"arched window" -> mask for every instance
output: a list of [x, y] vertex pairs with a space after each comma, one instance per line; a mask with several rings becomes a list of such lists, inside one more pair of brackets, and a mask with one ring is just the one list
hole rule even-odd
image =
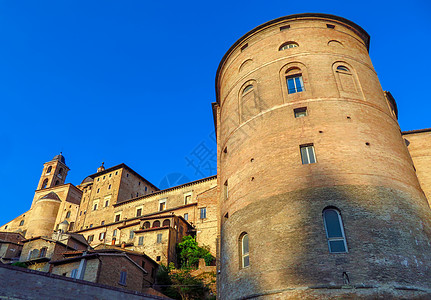
[[244, 268], [249, 267], [250, 262], [249, 261], [249, 239], [248, 234], [244, 232], [240, 236], [239, 242], [240, 254], [240, 264], [241, 268]]
[[164, 226], [162, 227], [169, 226], [170, 226], [170, 221], [171, 220], [167, 219], [165, 220], [164, 220], [162, 224]]
[[153, 226], [151, 227], [156, 228], [160, 227], [160, 221], [157, 220], [153, 222]]
[[340, 47], [343, 48], [343, 44], [340, 42], [336, 40], [332, 40], [328, 42], [328, 46], [336, 47]]
[[45, 257], [47, 252], [47, 247], [44, 247], [40, 249], [39, 257]]
[[340, 65], [337, 67], [337, 70], [346, 71], [346, 72], [350, 72], [348, 68], [346, 66]]
[[253, 84], [252, 86], [251, 84], [247, 86], [243, 89], [242, 94], [243, 95], [247, 93], [247, 92], [252, 90], [253, 88]]
[[48, 179], [47, 178], [43, 181], [42, 186], [41, 188], [44, 189], [47, 187], [48, 183]]
[[343, 253], [347, 252], [347, 246], [344, 232], [343, 225], [340, 213], [337, 209], [333, 208], [327, 208], [323, 210], [323, 216], [325, 229], [328, 242], [329, 250], [332, 253]]
[[146, 221], [145, 223], [144, 221], [143, 228], [146, 229], [150, 228], [150, 222]]
[[62, 178], [63, 174], [63, 170], [64, 169], [60, 168], [58, 173], [58, 177], [61, 178]]
[[286, 50], [290, 48], [298, 47], [298, 44], [294, 42], [290, 42], [292, 41], [288, 42], [287, 42], [283, 44], [279, 47], [279, 51], [280, 51]]
[[52, 166], [49, 166], [46, 172], [47, 175], [51, 173], [52, 169]]

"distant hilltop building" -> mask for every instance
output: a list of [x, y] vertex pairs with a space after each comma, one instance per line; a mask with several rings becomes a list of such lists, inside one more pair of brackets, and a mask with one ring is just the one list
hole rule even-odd
[[[431, 290], [431, 129], [400, 132], [397, 105], [390, 92], [383, 91], [368, 54], [370, 38], [366, 31], [353, 22], [333, 15], [307, 13], [278, 18], [256, 27], [239, 39], [223, 57], [216, 74], [216, 101], [213, 106], [218, 148], [218, 175], [161, 190], [123, 163], [106, 169], [103, 164], [77, 186], [64, 182], [69, 169], [62, 153], [45, 163], [30, 210], [0, 228], [1, 257], [5, 263], [18, 259], [35, 270], [48, 270], [47, 262], [59, 274], [86, 277], [82, 268], [62, 273], [67, 266], [101, 257], [107, 261], [119, 255], [128, 268], [150, 285], [154, 283], [156, 264], [177, 262], [176, 244], [186, 235], [194, 235], [200, 245], [207, 245], [217, 258], [218, 299], [286, 299], [431, 298]], [[48, 258], [40, 254], [63, 248], [66, 253], [61, 257]], [[126, 280], [123, 269], [116, 282]], [[84, 250], [92, 246], [91, 254]]]

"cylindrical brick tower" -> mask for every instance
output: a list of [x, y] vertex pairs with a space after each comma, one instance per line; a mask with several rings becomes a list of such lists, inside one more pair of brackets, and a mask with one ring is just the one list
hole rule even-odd
[[361, 27], [346, 19], [332, 15], [308, 13], [282, 17], [258, 26], [239, 39], [223, 57], [216, 75], [217, 102], [215, 106], [217, 126], [218, 156], [218, 178], [220, 190], [220, 230], [218, 295], [220, 299], [354, 298], [431, 297], [431, 212], [417, 179], [412, 162], [400, 133], [394, 99], [383, 92], [368, 53], [369, 36]]

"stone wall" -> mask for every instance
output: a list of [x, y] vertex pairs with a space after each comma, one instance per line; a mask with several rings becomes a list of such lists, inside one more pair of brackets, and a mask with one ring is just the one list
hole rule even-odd
[[133, 292], [122, 289], [75, 279], [65, 277], [11, 266], [0, 265], [0, 293], [2, 298], [9, 299], [60, 299], [70, 300], [81, 299], [94, 299], [105, 300], [118, 299], [131, 300], [170, 299], [162, 297]]

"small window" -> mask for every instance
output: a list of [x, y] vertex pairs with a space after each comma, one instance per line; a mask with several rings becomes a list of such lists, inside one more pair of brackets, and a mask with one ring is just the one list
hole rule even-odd
[[133, 239], [134, 237], [134, 232], [135, 231], [131, 230], [129, 232], [129, 239]]
[[140, 209], [137, 209], [136, 214], [137, 217], [140, 217], [142, 214], [142, 208], [138, 208]]
[[303, 108], [298, 108], [294, 109], [294, 114], [295, 118], [299, 118], [307, 116], [307, 107], [301, 107]]
[[101, 222], [102, 227], [105, 223], [104, 219], [102, 222], [101, 220]]
[[108, 207], [109, 205], [109, 200], [106, 200], [105, 203], [105, 207]]
[[110, 176], [108, 177], [112, 177], [112, 173], [108, 175]]
[[71, 213], [69, 210], [66, 214], [66, 219], [69, 218], [70, 218], [71, 214]]
[[98, 188], [97, 191], [98, 194], [100, 192], [100, 188]]
[[191, 195], [186, 195], [184, 199], [184, 204], [186, 205], [190, 203], [191, 201]]
[[21, 220], [19, 224], [19, 226], [23, 226], [24, 224], [24, 220]]
[[46, 175], [49, 175], [50, 174], [52, 170], [52, 166], [49, 166], [46, 172]]
[[200, 208], [200, 219], [206, 219], [206, 207], [202, 208]]
[[281, 26], [280, 29], [280, 31], [284, 31], [285, 30], [290, 29], [290, 25], [284, 25], [286, 26]]
[[144, 222], [143, 227], [145, 229], [151, 228], [150, 227], [150, 223], [151, 222], [148, 221]]
[[138, 240], [138, 245], [143, 245], [144, 239], [143, 235], [142, 237], [141, 235]]
[[287, 50], [288, 49], [298, 47], [298, 44], [294, 42], [288, 42], [283, 44], [279, 47], [279, 51]]
[[58, 180], [56, 180], [55, 185], [56, 186], [60, 184], [60, 181]]
[[115, 222], [121, 221], [120, 220], [121, 215], [120, 214], [116, 214], [118, 215], [115, 215]]
[[161, 256], [156, 256], [156, 261], [160, 261], [161, 260]]
[[47, 252], [47, 247], [44, 247], [40, 249], [39, 257], [45, 257]]
[[126, 174], [126, 177], [129, 177], [129, 174]]
[[141, 182], [138, 182], [139, 187], [141, 184]]
[[157, 220], [153, 222], [153, 226], [151, 227], [156, 228], [160, 227], [160, 221]]
[[103, 181], [106, 177], [107, 176], [103, 176]]
[[127, 272], [125, 271], [121, 271], [120, 275], [120, 279], [119, 284], [122, 285], [126, 285]]
[[60, 168], [58, 174], [56, 175], [60, 178], [62, 178], [63, 174], [63, 170], [64, 169]]
[[332, 29], [336, 28], [335, 27], [335, 25], [330, 24], [326, 24], [327, 28]]
[[249, 267], [249, 262], [250, 264], [249, 257], [249, 238], [247, 233], [243, 233], [240, 237], [240, 252], [241, 264], [241, 268], [244, 268]]
[[162, 200], [164, 201], [159, 201], [159, 211], [162, 211], [166, 209], [166, 200]]
[[171, 220], [167, 219], [163, 221], [162, 226], [165, 227], [169, 227], [170, 225], [170, 221]]
[[115, 175], [118, 175], [118, 171], [117, 172], [116, 170]]
[[81, 216], [82, 215], [82, 211], [81, 210], [79, 215]]
[[188, 220], [188, 213], [185, 213], [184, 215], [184, 219], [187, 220]]
[[99, 240], [101, 240], [101, 241], [105, 239], [105, 232], [101, 232], [99, 235]]
[[45, 189], [47, 187], [48, 183], [48, 179], [45, 179], [43, 182], [42, 187], [40, 188]]
[[314, 147], [311, 143], [311, 145], [304, 145], [300, 146], [300, 150], [302, 162], [302, 164], [308, 164], [315, 163], [316, 161], [314, 149]]
[[3, 228], [6, 229], [8, 228], [8, 225], [7, 225]]
[[147, 188], [148, 189], [145, 185], [145, 192], [147, 192]]
[[111, 183], [108, 187], [108, 189], [111, 189]]
[[157, 234], [157, 243], [162, 243], [162, 234]]
[[98, 203], [94, 204], [93, 210], [97, 210], [98, 204], [96, 204]]
[[252, 90], [254, 87], [253, 85], [249, 85], [245, 87], [242, 93], [243, 95]]
[[136, 194], [136, 197], [140, 196], [139, 195], [138, 191]]
[[89, 235], [87, 239], [87, 240], [90, 244], [93, 240], [94, 239], [94, 235]]
[[343, 253], [347, 252], [347, 246], [344, 232], [342, 222], [341, 216], [338, 210], [333, 208], [328, 208], [323, 211], [323, 216], [325, 229], [328, 242], [329, 251], [332, 253]]
[[90, 223], [89, 228], [92, 228], [93, 226], [93, 224], [91, 224]]
[[341, 65], [337, 67], [337, 70], [345, 71], [346, 72], [350, 72], [348, 68], [345, 66]]
[[244, 44], [241, 48], [241, 52], [245, 50], [248, 46], [248, 43]]
[[291, 94], [300, 92], [304, 91], [304, 86], [303, 81], [302, 74], [294, 74], [296, 75], [287, 76], [286, 78], [288, 89], [288, 94]]
[[73, 269], [71, 272], [71, 273], [70, 277], [76, 279], [77, 278], [78, 270], [79, 269]]
[[96, 179], [98, 180], [97, 181], [99, 182], [100, 181], [100, 177]]
[[116, 228], [113, 232], [112, 236], [115, 237], [117, 236], [117, 230]]

